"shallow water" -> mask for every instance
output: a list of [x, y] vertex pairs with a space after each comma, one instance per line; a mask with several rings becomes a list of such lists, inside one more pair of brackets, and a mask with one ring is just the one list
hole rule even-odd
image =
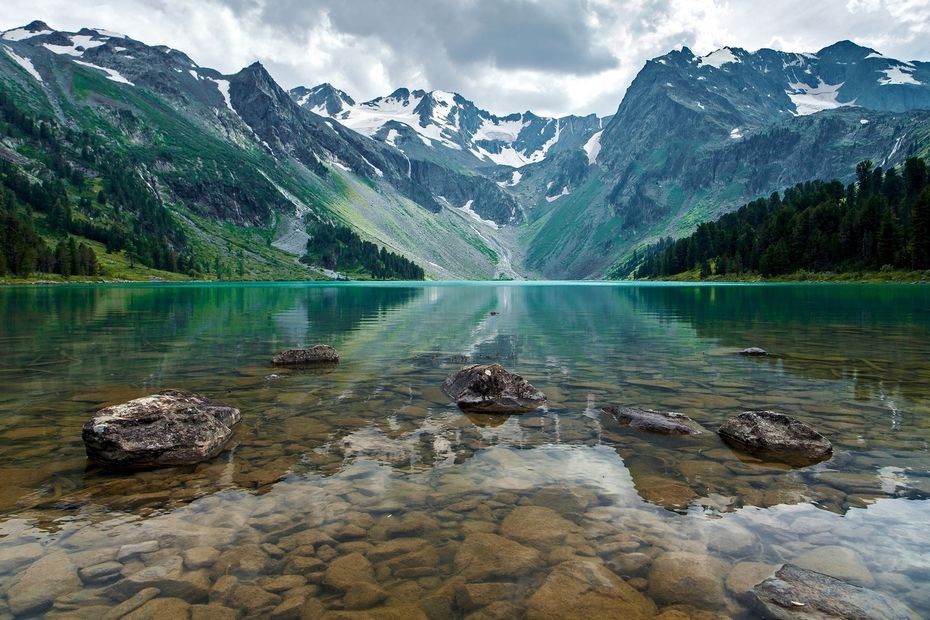
[[[510, 617], [557, 614], [552, 601], [572, 597], [553, 567], [577, 557], [604, 567], [641, 592], [648, 613], [676, 605], [746, 618], [744, 590], [784, 562], [795, 562], [892, 594], [923, 615], [930, 615], [930, 287], [884, 285], [680, 286], [675, 285], [487, 284], [458, 285], [216, 285], [4, 288], [0, 297], [0, 614], [100, 616], [122, 602], [126, 611], [160, 590], [140, 611], [158, 615], [220, 612], [220, 604], [244, 615], [315, 616], [340, 610], [366, 608], [403, 617]], [[244, 420], [222, 455], [201, 465], [138, 473], [110, 473], [86, 466], [79, 428], [95, 409], [169, 387], [195, 391], [240, 408]], [[835, 451], [831, 461], [797, 470], [733, 453], [713, 435], [684, 439], [660, 438], [619, 427], [599, 410], [610, 403], [684, 412], [711, 430], [743, 409], [774, 409], [796, 415], [831, 438]], [[444, 378], [465, 363], [497, 362], [524, 376], [548, 396], [548, 407], [521, 417], [464, 415], [438, 390]], [[289, 371], [268, 366], [275, 351], [320, 342], [336, 346], [344, 361], [330, 371]], [[749, 360], [733, 353], [747, 346], [763, 346], [773, 357]], [[519, 543], [500, 558], [479, 542]], [[52, 589], [36, 575], [56, 567]]]

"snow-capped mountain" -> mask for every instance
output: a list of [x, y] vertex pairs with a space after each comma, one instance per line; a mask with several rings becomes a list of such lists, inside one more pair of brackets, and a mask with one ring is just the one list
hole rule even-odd
[[456, 93], [438, 90], [433, 91], [398, 89], [389, 95], [358, 104], [350, 96], [327, 83], [311, 88], [299, 87], [290, 91], [292, 98], [299, 104], [320, 115], [329, 117], [358, 132], [409, 152], [422, 152], [423, 148], [458, 151], [457, 159], [474, 165], [519, 167], [543, 161], [549, 154], [582, 146], [602, 127], [604, 120], [593, 115], [556, 118], [541, 117], [531, 112], [516, 113], [501, 117], [479, 108], [471, 101]]
[[[528, 112], [497, 117], [457, 93], [402, 89], [362, 104], [330, 84], [284, 91], [258, 62], [231, 75], [200, 66], [180, 50], [145, 43], [96, 27], [66, 33], [35, 22], [0, 34], [0, 88], [39, 117], [53, 115], [64, 126], [94, 129], [133, 161], [163, 203], [195, 215], [250, 227], [272, 227], [273, 244], [298, 255], [308, 239], [304, 224], [313, 221], [340, 222], [418, 262], [437, 277], [542, 276], [552, 278], [600, 277], [634, 248], [659, 236], [687, 234], [699, 223], [756, 198], [809, 179], [849, 178], [857, 162], [867, 159], [887, 168], [930, 146], [930, 63], [890, 59], [871, 49], [844, 41], [810, 54], [724, 48], [700, 58], [685, 47], [647, 62], [629, 87], [615, 115], [547, 118]], [[15, 149], [0, 140], [0, 156], [18, 159]]]
[[527, 263], [548, 273], [596, 274], [613, 247], [634, 247], [640, 239], [691, 232], [696, 223], [717, 216], [749, 200], [809, 179], [848, 178], [858, 161], [869, 159], [881, 166], [898, 164], [927, 140], [930, 103], [930, 63], [898, 60], [843, 40], [815, 53], [791, 53], [765, 49], [754, 52], [725, 47], [702, 57], [685, 48], [648, 61], [631, 84], [616, 113], [598, 136], [595, 163], [585, 166], [582, 156], [561, 155], [525, 169], [518, 190], [548, 217], [547, 227], [528, 243]]

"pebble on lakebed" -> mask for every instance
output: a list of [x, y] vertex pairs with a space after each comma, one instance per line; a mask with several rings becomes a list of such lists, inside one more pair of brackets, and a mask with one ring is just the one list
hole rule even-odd
[[165, 391], [99, 410], [82, 428], [82, 435], [88, 459], [106, 466], [155, 467], [191, 464], [207, 460], [219, 454], [233, 433], [233, 428], [242, 420], [238, 408], [221, 404], [200, 395], [176, 390]]
[[278, 366], [292, 366], [322, 364], [337, 364], [340, 360], [339, 353], [331, 346], [321, 344], [317, 344], [309, 348], [301, 349], [292, 349], [280, 352], [276, 354], [272, 357], [272, 364]]

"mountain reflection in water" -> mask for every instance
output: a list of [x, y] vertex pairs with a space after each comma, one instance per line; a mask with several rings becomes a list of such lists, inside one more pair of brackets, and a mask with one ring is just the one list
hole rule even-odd
[[[208, 595], [223, 574], [265, 589], [265, 604], [283, 604], [291, 594], [316, 611], [343, 609], [349, 599], [323, 577], [338, 558], [361, 553], [373, 566], [374, 606], [457, 617], [488, 607], [456, 593], [463, 587], [462, 555], [476, 533], [500, 535], [539, 552], [538, 560], [498, 591], [497, 612], [526, 613], [535, 592], [561, 561], [592, 557], [657, 603], [745, 616], [742, 592], [784, 561], [798, 562], [898, 596], [917, 610], [930, 610], [930, 543], [923, 532], [930, 519], [930, 359], [930, 289], [904, 286], [677, 286], [471, 284], [467, 285], [358, 285], [348, 284], [7, 288], [0, 291], [0, 383], [0, 557], [19, 558], [0, 566], [0, 593], [9, 591], [22, 568], [50, 554], [64, 553], [78, 569], [118, 560], [118, 572], [97, 582], [82, 571], [81, 594], [61, 591], [54, 596], [54, 610], [84, 612], [115, 605], [146, 586], [144, 569], [166, 566], [193, 547], [214, 549], [212, 562], [182, 564], [167, 590], [191, 604], [216, 599], [251, 614], [241, 595]], [[192, 390], [241, 408], [244, 420], [225, 452], [206, 464], [154, 471], [117, 474], [86, 466], [79, 427], [96, 408], [168, 387]], [[734, 453], [712, 433], [695, 437], [661, 437], [620, 427], [600, 409], [609, 404], [682, 411], [713, 431], [728, 417], [747, 409], [775, 409], [798, 416], [831, 438], [835, 451], [832, 460], [797, 470]], [[548, 396], [547, 407], [521, 416], [463, 415], [438, 388], [462, 364], [497, 362], [527, 378]], [[326, 372], [271, 368], [267, 361], [276, 350], [320, 342], [336, 346], [344, 361]], [[701, 593], [689, 593], [656, 561], [667, 553], [682, 553], [722, 563]], [[155, 540], [157, 550], [117, 560], [122, 545]], [[774, 355], [757, 361], [732, 354], [745, 346], [762, 346]], [[268, 584], [279, 575], [296, 575], [291, 590]], [[517, 523], [539, 534], [521, 535]]]

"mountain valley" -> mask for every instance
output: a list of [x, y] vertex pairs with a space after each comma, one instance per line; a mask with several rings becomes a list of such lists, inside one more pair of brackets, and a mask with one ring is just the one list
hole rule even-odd
[[[34, 185], [61, 184], [56, 190], [70, 208], [69, 225], [54, 227], [44, 207], [32, 205], [27, 192], [17, 197], [35, 213], [37, 230], [52, 243], [64, 233], [95, 241], [81, 232], [92, 229], [116, 231], [125, 238], [151, 237], [150, 250], [136, 253], [144, 265], [203, 277], [310, 278], [333, 276], [330, 267], [302, 264], [311, 228], [346, 227], [361, 239], [412, 261], [432, 279], [594, 279], [608, 277], [635, 252], [667, 236], [679, 237], [753, 199], [811, 179], [852, 180], [856, 164], [865, 159], [885, 169], [927, 152], [930, 141], [930, 63], [889, 58], [845, 40], [811, 54], [725, 48], [700, 58], [685, 47], [645, 63], [612, 116], [543, 117], [528, 111], [498, 116], [455, 92], [401, 89], [363, 103], [330, 84], [284, 90], [258, 62], [229, 75], [199, 65], [180, 50], [150, 45], [99, 28], [60, 33], [40, 21], [0, 34], [0, 90], [7, 100], [0, 156]], [[120, 201], [110, 162], [141, 181], [135, 191], [147, 193], [178, 233], [145, 230], [138, 209]], [[335, 261], [336, 270], [366, 276]]]

